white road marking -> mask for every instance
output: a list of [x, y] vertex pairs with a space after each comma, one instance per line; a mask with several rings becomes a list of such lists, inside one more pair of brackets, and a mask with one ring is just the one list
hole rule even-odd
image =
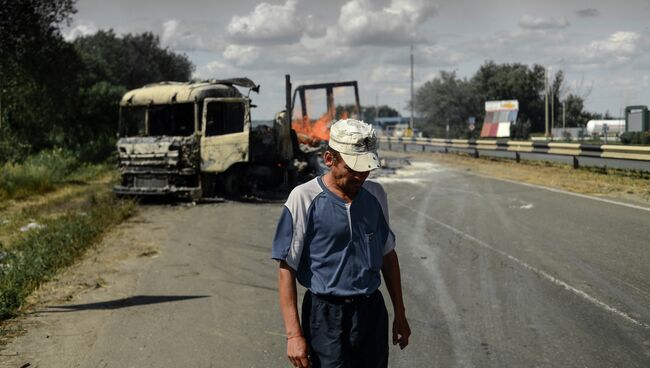
[[[434, 218], [419, 210], [411, 208], [405, 201], [400, 201], [401, 205], [431, 221], [449, 230], [474, 242], [479, 245], [500, 255], [514, 262], [522, 267], [567, 290], [597, 306], [618, 316], [626, 320], [631, 323], [650, 330], [650, 325], [643, 322], [632, 317], [628, 314], [603, 302], [583, 291], [574, 287], [563, 281], [554, 277], [542, 270], [538, 269], [519, 259], [486, 243], [479, 239], [461, 230], [455, 228]], [[483, 175], [477, 173], [458, 170], [451, 168], [452, 171], [464, 173], [488, 179], [493, 179], [506, 182], [573, 196], [582, 198], [595, 200], [607, 203], [646, 211], [650, 211], [650, 208], [608, 199], [591, 196], [543, 186], [506, 179]], [[418, 172], [411, 170], [403, 170], [409, 166], [397, 171], [400, 175], [402, 179], [408, 179]], [[418, 167], [419, 170], [425, 169], [425, 171], [444, 171], [444, 169], [437, 165], [427, 165], [428, 163]], [[525, 209], [534, 208], [532, 204], [519, 207]]]
[[547, 280], [555, 284], [560, 286], [595, 305], [622, 318], [635, 325], [648, 329], [650, 325], [636, 319], [624, 312], [601, 301], [585, 292], [574, 287], [563, 281], [558, 279], [547, 273], [501, 250], [497, 249], [485, 242], [469, 234], [440, 221], [419, 210], [411, 208], [406, 202], [400, 200], [400, 204], [404, 207], [453, 232], [474, 242], [479, 245], [504, 257], [512, 261], [526, 269], [533, 272]]

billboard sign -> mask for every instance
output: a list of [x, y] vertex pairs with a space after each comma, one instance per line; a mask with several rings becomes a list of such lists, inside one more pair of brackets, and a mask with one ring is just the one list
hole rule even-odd
[[518, 100], [504, 100], [500, 101], [485, 101], [485, 117], [480, 137], [502, 138], [510, 136], [510, 125], [516, 122], [519, 108]]

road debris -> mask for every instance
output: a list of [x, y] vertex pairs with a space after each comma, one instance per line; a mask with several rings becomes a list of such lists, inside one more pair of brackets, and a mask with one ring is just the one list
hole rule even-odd
[[33, 221], [20, 228], [21, 233], [22, 232], [25, 232], [33, 230], [37, 230], [47, 227], [44, 225]]

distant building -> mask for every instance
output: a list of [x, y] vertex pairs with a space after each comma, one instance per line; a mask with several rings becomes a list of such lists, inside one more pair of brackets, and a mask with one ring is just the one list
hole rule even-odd
[[379, 136], [396, 137], [402, 137], [408, 128], [409, 126], [410, 118], [398, 116], [399, 117], [379, 117], [374, 120], [373, 125]]

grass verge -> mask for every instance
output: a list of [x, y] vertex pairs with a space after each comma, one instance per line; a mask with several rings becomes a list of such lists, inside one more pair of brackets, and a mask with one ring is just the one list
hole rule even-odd
[[644, 171], [591, 167], [582, 167], [576, 170], [570, 165], [561, 163], [532, 160], [522, 160], [518, 163], [512, 159], [486, 156], [474, 158], [466, 154], [450, 154], [427, 152], [390, 152], [386, 151], [385, 154], [400, 157], [409, 157], [432, 160], [438, 163], [483, 175], [556, 188], [582, 194], [620, 199], [637, 203], [650, 203], [650, 174]]
[[54, 190], [63, 184], [71, 182], [87, 181], [110, 169], [108, 164], [98, 164], [94, 165], [81, 163], [72, 152], [58, 148], [45, 150], [29, 157], [23, 163], [7, 163], [0, 167], [0, 202], [12, 199], [19, 200], [37, 194], [43, 194]]
[[23, 304], [26, 298], [43, 282], [55, 275], [57, 271], [70, 265], [82, 255], [86, 249], [93, 245], [107, 229], [123, 221], [135, 212], [136, 206], [134, 202], [117, 200], [110, 192], [89, 195], [79, 210], [62, 216], [49, 219], [44, 222], [42, 228], [28, 232], [22, 237], [13, 242], [10, 247], [0, 248], [0, 321], [13, 317]]

